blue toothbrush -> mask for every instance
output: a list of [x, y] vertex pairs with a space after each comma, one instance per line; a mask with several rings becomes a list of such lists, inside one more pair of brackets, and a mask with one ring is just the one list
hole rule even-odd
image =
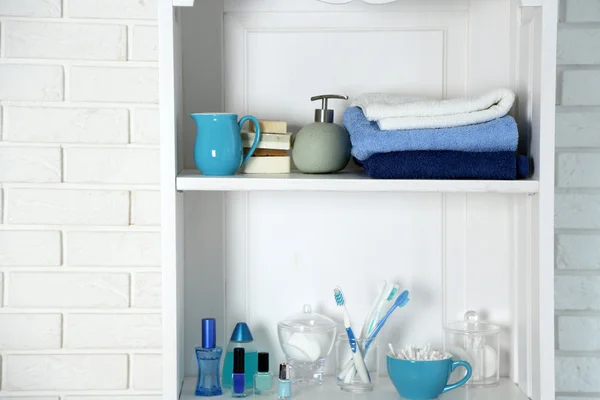
[[391, 315], [396, 308], [401, 308], [407, 305], [410, 300], [409, 297], [409, 292], [405, 290], [405, 291], [401, 293], [385, 315], [381, 319], [377, 324], [373, 330], [369, 335], [365, 344], [365, 351], [369, 348], [371, 344], [374, 340], [385, 324], [387, 320]]
[[365, 384], [369, 384], [371, 380], [365, 365], [362, 353], [359, 346], [357, 345], [356, 338], [351, 327], [349, 314], [345, 304], [344, 296], [340, 287], [336, 287], [334, 290], [334, 296], [337, 305], [343, 307], [344, 311], [344, 323], [348, 336], [351, 350], [353, 354], [354, 364], [361, 380]]

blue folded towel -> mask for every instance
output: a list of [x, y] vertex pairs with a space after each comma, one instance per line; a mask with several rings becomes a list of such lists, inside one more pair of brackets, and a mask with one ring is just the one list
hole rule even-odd
[[344, 124], [350, 135], [352, 146], [352, 155], [360, 160], [364, 160], [376, 153], [385, 153], [399, 151], [441, 150], [472, 152], [495, 152], [502, 151], [515, 152], [518, 144], [518, 131], [516, 123], [512, 117], [507, 116], [484, 123], [451, 128], [380, 131], [376, 122], [368, 121], [359, 107], [349, 107], [344, 114]]
[[449, 151], [409, 151], [405, 152], [379, 153], [373, 155], [362, 162], [368, 176], [379, 179], [471, 179], [494, 180], [513, 180], [519, 178], [527, 178], [530, 174], [529, 158], [525, 156], [518, 156], [513, 152], [471, 152]]

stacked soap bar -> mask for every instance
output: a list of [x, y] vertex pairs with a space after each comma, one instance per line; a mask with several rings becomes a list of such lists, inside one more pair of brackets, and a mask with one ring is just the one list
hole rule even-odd
[[[277, 121], [259, 120], [261, 136], [258, 146], [253, 155], [242, 168], [241, 172], [249, 174], [267, 174], [290, 173], [290, 158], [287, 154], [291, 147], [291, 134], [287, 133], [287, 123], [283, 121]], [[250, 132], [241, 132], [245, 155], [250, 149], [254, 141], [256, 133], [256, 128], [253, 123], [250, 123]]]

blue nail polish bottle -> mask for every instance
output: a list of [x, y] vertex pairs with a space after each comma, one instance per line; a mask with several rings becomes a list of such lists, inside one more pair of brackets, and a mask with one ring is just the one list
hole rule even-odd
[[285, 363], [281, 363], [279, 371], [278, 394], [278, 400], [286, 400], [292, 398], [292, 393], [291, 378], [290, 369], [289, 365]]
[[246, 384], [244, 363], [245, 363], [245, 348], [235, 348], [233, 353], [233, 363], [232, 386], [232, 397], [237, 398], [241, 398], [246, 397]]

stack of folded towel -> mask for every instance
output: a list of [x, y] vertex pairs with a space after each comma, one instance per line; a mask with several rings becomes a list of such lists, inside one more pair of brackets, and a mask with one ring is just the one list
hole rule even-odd
[[402, 179], [515, 179], [529, 175], [529, 163], [526, 157], [517, 157], [518, 133], [517, 126], [513, 118], [507, 115], [516, 99], [510, 90], [498, 90], [477, 98], [436, 101], [381, 94], [368, 94], [358, 97], [344, 115], [344, 125], [350, 134], [353, 155], [365, 168], [368, 175], [374, 178]]

